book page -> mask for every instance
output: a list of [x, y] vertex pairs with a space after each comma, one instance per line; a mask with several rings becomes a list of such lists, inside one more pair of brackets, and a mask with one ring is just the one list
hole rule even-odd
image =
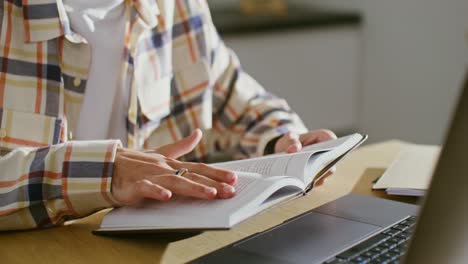
[[[301, 152], [290, 154], [277, 154], [256, 158], [220, 163], [210, 164], [216, 167], [239, 172], [251, 172], [260, 174], [265, 177], [280, 176], [290, 176], [299, 179], [305, 183], [309, 183], [310, 181], [321, 168], [318, 168], [327, 164], [316, 162], [316, 161], [320, 161], [319, 157], [329, 152], [334, 152], [332, 156], [337, 157], [348, 149], [353, 147], [363, 137], [357, 133], [349, 136], [339, 138], [335, 140], [328, 141], [311, 145], [303, 148]], [[312, 162], [316, 164], [309, 164]]]
[[285, 175], [288, 162], [291, 157], [284, 155], [277, 155], [275, 156], [258, 158], [242, 160], [237, 161], [220, 163], [212, 164], [213, 166], [224, 169], [240, 172], [246, 172], [257, 173], [264, 176], [273, 176], [274, 174], [279, 175]]
[[349, 136], [343, 137], [333, 142], [340, 142], [340, 144], [336, 146], [332, 149], [328, 151], [315, 154], [310, 157], [306, 166], [304, 176], [304, 182], [309, 185], [308, 192], [324, 175], [351, 152], [363, 143], [368, 137], [367, 135], [363, 136], [359, 134], [354, 134]]
[[300, 153], [293, 154], [275, 155], [258, 158], [221, 163], [211, 164], [216, 167], [239, 172], [249, 172], [261, 174], [263, 177], [284, 176], [290, 176], [301, 179], [304, 173], [304, 169], [311, 154], [308, 152], [298, 152]]

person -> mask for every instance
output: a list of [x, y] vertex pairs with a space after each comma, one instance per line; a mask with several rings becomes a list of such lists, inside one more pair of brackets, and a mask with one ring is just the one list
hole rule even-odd
[[236, 159], [259, 156], [279, 152], [298, 152], [303, 146], [335, 138], [333, 132], [326, 130], [309, 131], [284, 100], [267, 92], [242, 69], [235, 54], [224, 45], [212, 22], [206, 0], [66, 0], [16, 1], [2, 0], [0, 6], [0, 51], [2, 59], [0, 77], [0, 230], [28, 229], [55, 226], [68, 220], [85, 216], [104, 208], [135, 204], [145, 198], [166, 201], [175, 195], [189, 196], [202, 199], [229, 198], [235, 195], [236, 174], [203, 164], [215, 152], [229, 153]]

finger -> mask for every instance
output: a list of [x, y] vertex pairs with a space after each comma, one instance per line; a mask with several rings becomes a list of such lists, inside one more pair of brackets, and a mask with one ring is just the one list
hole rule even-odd
[[172, 167], [176, 169], [180, 169], [185, 168], [191, 172], [199, 174], [220, 182], [224, 182], [232, 185], [237, 182], [237, 176], [234, 172], [226, 170], [213, 167], [203, 163], [182, 162], [176, 161], [171, 161], [167, 163]]
[[204, 185], [207, 186], [213, 187], [217, 189], [217, 194], [219, 198], [230, 198], [234, 196], [235, 194], [235, 189], [234, 187], [230, 185], [225, 183], [221, 183], [204, 176], [194, 173], [187, 173], [182, 176], [193, 181]]
[[275, 153], [288, 152], [288, 149], [291, 148], [289, 151], [294, 152], [299, 151], [301, 148], [300, 144], [299, 137], [296, 133], [289, 132], [279, 139], [275, 146]]
[[199, 143], [202, 137], [202, 133], [200, 129], [196, 129], [191, 135], [179, 141], [172, 144], [169, 144], [156, 149], [155, 152], [171, 158], [178, 158], [191, 152]]
[[320, 140], [320, 136], [317, 133], [313, 132], [314, 133], [309, 133], [302, 135], [301, 136], [300, 140], [303, 145], [305, 146], [315, 144], [321, 142]]
[[198, 183], [186, 178], [174, 175], [157, 175], [159, 176], [148, 177], [149, 180], [155, 184], [157, 184], [169, 190], [173, 193], [180, 195], [204, 199], [214, 199], [217, 194], [217, 189], [215, 188]]
[[299, 139], [299, 135], [291, 132], [287, 134], [285, 138], [286, 150], [287, 153], [294, 153], [300, 151], [302, 148], [302, 144]]
[[327, 180], [329, 177], [333, 175], [333, 171], [329, 171], [314, 185], [316, 186], [320, 186], [324, 184]]
[[336, 172], [336, 166], [334, 166], [330, 168], [325, 174], [315, 185], [316, 186], [318, 186], [323, 185], [326, 180]]
[[166, 201], [170, 199], [172, 197], [172, 193], [168, 190], [156, 184], [155, 184], [148, 180], [142, 180], [135, 183], [136, 190], [137, 194], [141, 196], [143, 198], [148, 198], [162, 201]]
[[320, 130], [312, 131], [301, 135], [300, 138], [301, 143], [305, 146], [317, 143], [336, 139], [337, 137], [331, 130], [323, 129]]
[[294, 140], [294, 142], [290, 142], [290, 144], [287, 149], [286, 152], [289, 153], [294, 153], [298, 152], [302, 149], [302, 145], [300, 141], [298, 140]]

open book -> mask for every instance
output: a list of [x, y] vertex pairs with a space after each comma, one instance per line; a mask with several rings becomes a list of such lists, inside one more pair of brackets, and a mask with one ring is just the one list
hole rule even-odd
[[293, 199], [309, 192], [320, 179], [341, 159], [368, 138], [359, 134], [354, 134], [339, 139], [312, 145], [304, 148], [301, 152], [292, 154], [278, 154], [244, 160], [212, 164], [217, 167], [236, 171], [238, 175], [238, 182], [236, 186], [236, 196], [230, 199], [205, 200], [183, 197], [174, 197], [171, 201], [161, 202], [147, 200], [138, 206], [117, 208], [113, 210], [105, 216], [97, 233], [115, 233], [143, 231], [184, 231], [228, 229], [240, 222], [266, 209]]

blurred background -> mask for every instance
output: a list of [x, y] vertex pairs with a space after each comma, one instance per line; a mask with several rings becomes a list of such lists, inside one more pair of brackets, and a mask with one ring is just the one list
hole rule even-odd
[[299, 0], [291, 1], [269, 0], [209, 0], [215, 24], [227, 45], [237, 53], [245, 70], [257, 80], [268, 90], [287, 99], [293, 109], [299, 113], [309, 129], [329, 128], [341, 134], [357, 131], [370, 134], [370, 143], [390, 139], [396, 139], [425, 144], [441, 144], [466, 71], [468, 67], [468, 0]]

